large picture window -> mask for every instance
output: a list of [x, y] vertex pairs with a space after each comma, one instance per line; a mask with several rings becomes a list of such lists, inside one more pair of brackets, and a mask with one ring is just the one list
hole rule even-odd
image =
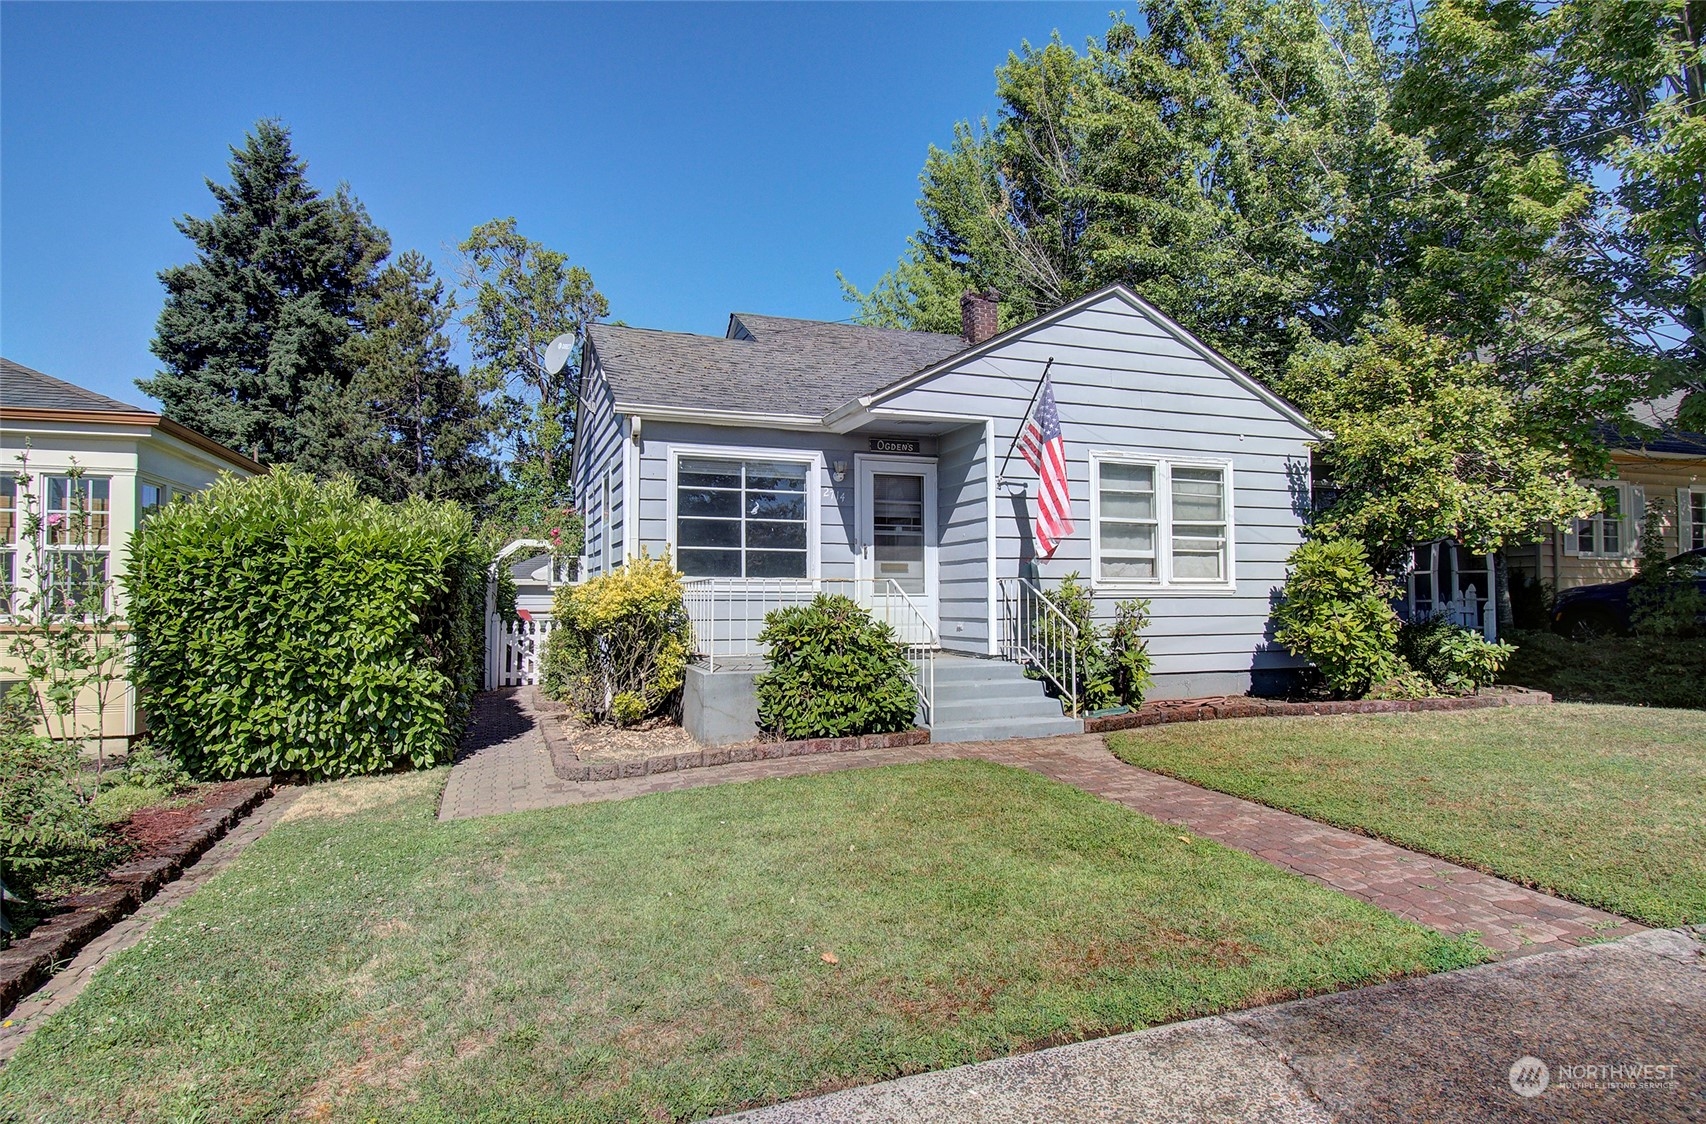
[[676, 461], [676, 562], [682, 573], [690, 577], [803, 578], [809, 577], [809, 464], [796, 461], [757, 459], [746, 460], [684, 455]]
[[1230, 465], [1221, 464], [1177, 463], [1161, 458], [1152, 459], [1106, 454], [1092, 456], [1092, 542], [1096, 583], [1107, 585], [1230, 587], [1233, 581]]

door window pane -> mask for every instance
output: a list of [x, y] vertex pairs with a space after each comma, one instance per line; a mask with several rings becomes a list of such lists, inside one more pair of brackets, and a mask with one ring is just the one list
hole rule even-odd
[[926, 593], [925, 554], [924, 478], [916, 474], [872, 474], [872, 547], [874, 576], [880, 579], [892, 579], [908, 594], [920, 595]]

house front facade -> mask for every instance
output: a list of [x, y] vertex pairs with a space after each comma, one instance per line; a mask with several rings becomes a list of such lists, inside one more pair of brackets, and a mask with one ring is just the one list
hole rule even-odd
[[[0, 619], [0, 689], [8, 689], [23, 676], [8, 649], [20, 626], [7, 618], [35, 592], [36, 575], [23, 557], [25, 544], [20, 542], [25, 493], [37, 496], [43, 517], [67, 523], [74, 511], [87, 513], [88, 531], [76, 541], [48, 542], [45, 549], [69, 557], [70, 566], [53, 567], [54, 572], [76, 574], [94, 585], [109, 582], [113, 608], [123, 615], [123, 576], [131, 537], [155, 509], [211, 485], [223, 472], [245, 477], [266, 470], [260, 464], [170, 420], [5, 359], [0, 359], [0, 580], [9, 596]], [[101, 716], [102, 737], [122, 738], [139, 731], [135, 694], [122, 682]]]
[[[1001, 334], [990, 295], [967, 294], [960, 337], [734, 313], [722, 338], [598, 325], [587, 332], [573, 472], [576, 504], [586, 517], [585, 575], [604, 573], [641, 552], [670, 555], [686, 577], [702, 654], [749, 649], [766, 611], [815, 591], [848, 592], [872, 604], [906, 601], [902, 637], [955, 655], [1009, 656], [1015, 589], [1047, 588], [1076, 573], [1093, 592], [1097, 616], [1106, 621], [1122, 598], [1149, 598], [1156, 698], [1245, 692], [1298, 666], [1271, 638], [1269, 615], [1308, 511], [1309, 443], [1320, 436], [1299, 413], [1126, 288], [1116, 284]], [[1045, 370], [1057, 404], [1075, 529], [1045, 558], [1034, 541], [1038, 478], [1013, 447], [1032, 410]]]

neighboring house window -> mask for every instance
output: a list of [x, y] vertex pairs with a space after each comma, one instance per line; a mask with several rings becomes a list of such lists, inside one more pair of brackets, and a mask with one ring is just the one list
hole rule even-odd
[[1575, 551], [1579, 556], [1618, 558], [1624, 557], [1632, 546], [1625, 488], [1620, 484], [1604, 482], [1590, 482], [1589, 486], [1594, 487], [1601, 497], [1602, 511], [1592, 517], [1576, 520], [1572, 529]]
[[1108, 585], [1231, 586], [1234, 576], [1232, 538], [1230, 465], [1177, 462], [1113, 454], [1092, 454], [1092, 545], [1096, 581]]
[[809, 508], [807, 492], [811, 467], [805, 462], [762, 459], [739, 460], [683, 455], [676, 462], [676, 516], [675, 539], [677, 564], [683, 574], [693, 577], [803, 578], [809, 577]]
[[1685, 550], [1706, 549], [1706, 488], [1691, 488], [1688, 494], [1688, 541], [1681, 547]]
[[18, 526], [18, 510], [17, 481], [15, 477], [0, 475], [0, 611], [8, 611], [5, 602], [16, 588], [18, 577], [17, 548]]
[[110, 539], [111, 497], [109, 479], [97, 477], [47, 476], [46, 481], [46, 503], [43, 515], [47, 525], [47, 589], [61, 608], [89, 607], [93, 598], [104, 595]]
[[151, 515], [169, 502], [169, 490], [164, 486], [143, 481], [140, 486], [138, 512], [138, 525], [144, 524]]

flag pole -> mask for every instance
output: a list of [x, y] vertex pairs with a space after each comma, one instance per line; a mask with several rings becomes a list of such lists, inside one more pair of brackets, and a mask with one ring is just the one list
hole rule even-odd
[[998, 484], [1005, 480], [1006, 470], [1013, 452], [1035, 405], [1054, 361], [1054, 357], [1050, 356], [1034, 390], [1033, 395], [1010, 444], [997, 477]]

